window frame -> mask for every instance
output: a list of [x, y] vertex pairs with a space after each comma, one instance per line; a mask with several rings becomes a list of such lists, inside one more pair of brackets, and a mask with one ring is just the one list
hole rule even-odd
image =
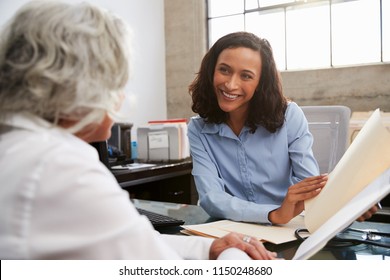
[[[262, 0], [257, 0], [258, 8], [247, 9], [247, 0], [242, 0], [244, 8], [243, 12], [238, 12], [226, 15], [221, 15], [214, 17], [210, 17], [209, 5], [210, 0], [206, 0], [207, 30], [207, 47], [211, 48], [211, 33], [210, 26], [213, 19], [224, 18], [231, 16], [243, 15], [243, 21], [244, 30], [247, 30], [246, 17], [247, 14], [255, 13], [259, 12], [262, 13], [266, 12], [270, 13], [283, 10], [284, 16], [284, 65], [280, 71], [291, 71], [313, 69], [326, 69], [338, 67], [366, 65], [371, 64], [380, 64], [389, 63], [390, 61], [385, 60], [384, 45], [384, 26], [383, 13], [384, 15], [383, 6], [385, 5], [382, 0], [378, 0], [379, 4], [379, 14], [380, 16], [378, 30], [379, 28], [380, 52], [379, 56], [380, 60], [379, 61], [356, 63], [358, 64], [349, 64], [341, 65], [334, 62], [333, 51], [334, 53], [333, 46], [334, 47], [332, 39], [332, 29], [336, 28], [338, 27], [333, 26], [332, 19], [332, 6], [338, 4], [345, 2], [354, 2], [365, 1], [363, 0], [312, 0], [292, 2], [261, 7]], [[310, 8], [310, 5], [326, 5], [329, 9], [329, 39], [330, 47], [328, 56], [330, 61], [328, 66], [322, 67], [315, 67], [303, 69], [304, 68], [289, 68], [288, 63], [287, 44], [288, 30], [286, 24], [287, 11], [296, 8]], [[386, 53], [386, 57], [390, 57], [390, 52]], [[386, 40], [390, 41], [390, 37], [385, 39], [388, 39]], [[377, 53], [375, 53], [376, 57]]]

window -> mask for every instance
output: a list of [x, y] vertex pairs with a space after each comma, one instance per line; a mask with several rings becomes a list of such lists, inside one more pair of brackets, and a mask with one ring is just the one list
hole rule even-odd
[[333, 5], [332, 10], [332, 22], [335, 28], [332, 28], [332, 49], [333, 65], [346, 65], [362, 63], [379, 62], [381, 58], [380, 13], [380, 6], [378, 0], [362, 0], [360, 1], [346, 2]]
[[227, 2], [223, 0], [208, 0], [209, 47], [222, 36], [231, 32], [243, 30], [254, 33], [270, 42], [273, 49], [276, 62], [280, 70], [288, 70], [318, 68], [353, 65], [372, 63], [390, 62], [390, 1], [371, 0], [236, 0]]
[[266, 38], [270, 43], [273, 49], [275, 60], [279, 69], [285, 69], [286, 63], [286, 59], [285, 55], [286, 51], [285, 38], [285, 28], [284, 19], [285, 15], [283, 9], [278, 9], [271, 13], [264, 12], [262, 14], [261, 12], [249, 13], [245, 15], [246, 23], [246, 30], [255, 34], [262, 38]]
[[244, 1], [241, 0], [237, 1], [229, 1], [228, 5], [226, 4], [226, 0], [214, 0], [208, 2], [209, 17], [214, 19], [209, 21], [209, 37], [217, 39], [227, 34], [228, 33], [243, 30], [245, 29], [244, 24]]
[[382, 22], [382, 43], [382, 54], [383, 56], [382, 60], [385, 61], [389, 62], [390, 60], [390, 1], [382, 1], [382, 18], [381, 16]]

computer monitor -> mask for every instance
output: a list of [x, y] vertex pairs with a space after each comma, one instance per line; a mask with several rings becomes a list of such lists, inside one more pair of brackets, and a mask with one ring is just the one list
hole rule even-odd
[[132, 157], [131, 144], [130, 146], [131, 138], [131, 132], [132, 124], [128, 123], [117, 123], [112, 126], [111, 133], [111, 137], [107, 141], [95, 142], [89, 144], [96, 148], [99, 154], [99, 159], [109, 168], [115, 165], [119, 165], [128, 164], [133, 162]]
[[97, 142], [89, 143], [94, 147], [95, 147], [98, 152], [100, 161], [107, 167], [110, 168], [109, 158], [108, 153], [108, 148], [107, 141], [100, 141], [102, 142]]

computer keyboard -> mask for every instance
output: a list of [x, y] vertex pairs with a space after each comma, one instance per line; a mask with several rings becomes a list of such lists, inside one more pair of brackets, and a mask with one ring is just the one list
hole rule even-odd
[[146, 216], [150, 221], [154, 227], [154, 228], [158, 228], [170, 226], [179, 226], [183, 224], [184, 224], [184, 220], [176, 219], [172, 217], [160, 214], [154, 212], [139, 208], [136, 207], [136, 208], [140, 214]]

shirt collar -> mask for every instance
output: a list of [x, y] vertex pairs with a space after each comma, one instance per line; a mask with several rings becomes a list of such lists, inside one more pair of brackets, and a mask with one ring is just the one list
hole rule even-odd
[[47, 129], [52, 128], [57, 128], [57, 127], [45, 120], [37, 116], [30, 113], [14, 113], [16, 114], [7, 115], [6, 119], [1, 119], [0, 122], [2, 124], [13, 127], [23, 129], [34, 131], [47, 131]]
[[[237, 139], [237, 137], [226, 123], [217, 124], [213, 123], [205, 123], [204, 128], [203, 126], [202, 133], [205, 134], [217, 134], [222, 137], [232, 138], [233, 139]], [[245, 126], [241, 132], [241, 134], [248, 132], [250, 129], [249, 127]]]

